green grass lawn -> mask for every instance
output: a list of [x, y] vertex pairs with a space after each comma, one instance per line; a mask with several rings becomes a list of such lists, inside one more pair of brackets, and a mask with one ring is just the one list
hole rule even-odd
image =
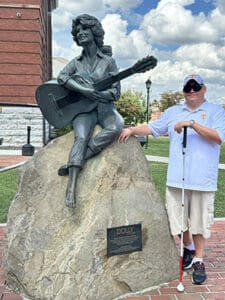
[[144, 146], [145, 154], [158, 156], [167, 157], [168, 157], [169, 153], [169, 139], [168, 137], [164, 137], [154, 138], [151, 136], [149, 136], [148, 141], [148, 146], [147, 150]]
[[0, 174], [0, 223], [5, 223], [7, 218], [7, 215], [10, 204], [15, 195], [17, 189], [17, 185], [18, 169], [15, 169], [1, 173]]
[[[0, 223], [5, 223], [7, 219], [7, 215], [8, 209], [17, 189], [17, 185], [18, 169], [9, 171], [0, 173]], [[153, 180], [162, 198], [165, 199], [165, 188], [166, 178], [167, 164], [163, 163], [154, 162], [150, 162], [150, 168]], [[148, 149], [144, 149], [146, 154], [153, 155], [168, 157], [169, 149], [169, 141], [168, 137], [161, 137], [156, 139], [152, 137], [149, 137]], [[219, 170], [218, 186], [218, 190], [216, 194], [215, 205], [215, 217], [225, 217], [225, 184], [224, 186], [225, 178], [225, 170]], [[220, 163], [225, 163], [225, 143], [223, 143], [221, 150]]]
[[225, 163], [225, 141], [221, 146], [220, 161], [220, 163]]
[[[149, 163], [150, 167], [150, 170], [152, 177], [154, 183], [161, 196], [161, 197], [165, 202], [165, 191], [166, 187], [165, 182], [166, 182], [167, 164], [165, 163], [151, 162]], [[216, 192], [215, 201], [215, 217], [220, 218], [225, 217], [225, 188], [224, 184], [225, 180], [225, 170], [219, 170], [218, 185], [218, 191]]]

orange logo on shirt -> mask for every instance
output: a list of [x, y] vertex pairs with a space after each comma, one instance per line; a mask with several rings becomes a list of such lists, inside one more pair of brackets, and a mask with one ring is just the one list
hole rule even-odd
[[201, 117], [203, 120], [207, 117], [206, 113], [203, 113], [201, 116]]

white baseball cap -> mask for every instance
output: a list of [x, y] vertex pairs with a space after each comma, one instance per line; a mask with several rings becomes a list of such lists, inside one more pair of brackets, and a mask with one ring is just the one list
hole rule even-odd
[[191, 75], [187, 75], [184, 79], [183, 86], [184, 86], [189, 82], [187, 81], [194, 80], [199, 84], [202, 85], [204, 85], [204, 82], [201, 76], [197, 74], [189, 74]]

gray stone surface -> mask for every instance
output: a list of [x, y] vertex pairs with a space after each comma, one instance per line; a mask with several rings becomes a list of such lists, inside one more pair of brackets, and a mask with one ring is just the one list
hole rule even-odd
[[[173, 240], [170, 236], [167, 217], [164, 205], [151, 180], [149, 173], [149, 166], [142, 149], [135, 138], [131, 138], [128, 142], [120, 144], [114, 143], [97, 156], [89, 160], [80, 174], [77, 190], [77, 207], [73, 209], [66, 207], [64, 201], [67, 178], [57, 176], [57, 169], [66, 162], [69, 150], [73, 141], [73, 135], [69, 134], [51, 142], [47, 147], [38, 152], [26, 163], [21, 167], [18, 192], [10, 208], [8, 219], [6, 236], [4, 246], [4, 262], [8, 285], [15, 290], [19, 290], [27, 299], [44, 300], [109, 300], [126, 293], [140, 290], [166, 282], [178, 277], [179, 269], [179, 262], [178, 251]], [[107, 257], [106, 232], [107, 228], [127, 225], [142, 223], [143, 243], [143, 251]]]
[[32, 145], [39, 148], [43, 146], [43, 118], [39, 108], [37, 107], [15, 107], [17, 106], [11, 107], [4, 106], [0, 108], [0, 137], [3, 137], [3, 143], [1, 147], [4, 147], [8, 149], [20, 148], [27, 143], [27, 126], [31, 126], [31, 135], [30, 140]]

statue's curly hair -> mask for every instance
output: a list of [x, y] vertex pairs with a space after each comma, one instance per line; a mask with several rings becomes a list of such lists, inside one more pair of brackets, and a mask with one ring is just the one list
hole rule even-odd
[[98, 19], [94, 17], [87, 14], [83, 14], [79, 16], [72, 20], [72, 31], [71, 31], [73, 38], [74, 41], [79, 45], [77, 38], [77, 26], [80, 24], [87, 27], [88, 28], [90, 28], [93, 34], [96, 45], [100, 48], [102, 48], [104, 43], [104, 35], [105, 33], [101, 24]]

